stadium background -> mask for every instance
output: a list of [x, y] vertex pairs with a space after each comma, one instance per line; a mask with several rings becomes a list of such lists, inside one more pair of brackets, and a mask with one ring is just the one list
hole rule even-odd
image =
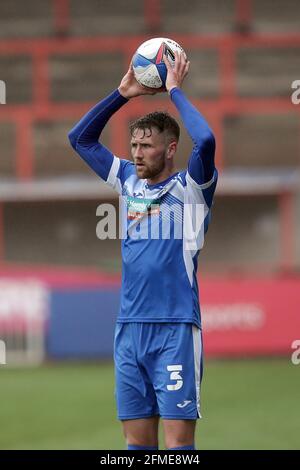
[[[197, 430], [197, 448], [225, 449], [298, 448], [300, 366], [292, 364], [293, 342], [300, 339], [299, 301], [300, 297], [300, 219], [300, 106], [292, 103], [292, 82], [300, 79], [300, 26], [299, 3], [295, 0], [240, 0], [172, 2], [168, 0], [121, 1], [81, 0], [2, 0], [0, 4], [0, 79], [6, 83], [6, 103], [0, 106], [0, 341], [0, 383], [0, 448], [17, 449], [93, 448], [106, 449], [125, 448], [120, 427], [115, 415], [112, 356], [113, 326], [117, 311], [120, 282], [120, 248], [118, 240], [99, 241], [96, 236], [97, 206], [104, 202], [117, 203], [117, 199], [74, 153], [67, 141], [68, 130], [89, 107], [118, 85], [137, 46], [146, 39], [155, 36], [171, 37], [183, 45], [191, 61], [191, 70], [184, 87], [187, 94], [206, 116], [215, 132], [217, 143], [216, 162], [220, 175], [209, 233], [199, 262], [200, 292], [203, 309], [206, 368], [203, 387], [203, 419]], [[175, 112], [167, 96], [134, 99], [114, 116], [104, 132], [104, 143], [120, 156], [128, 156], [128, 122], [148, 110], [165, 109]], [[185, 167], [191, 143], [183, 130], [177, 161], [178, 169]]]

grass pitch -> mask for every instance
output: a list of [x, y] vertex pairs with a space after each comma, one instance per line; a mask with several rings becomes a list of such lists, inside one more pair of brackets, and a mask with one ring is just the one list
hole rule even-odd
[[[43, 366], [39, 368], [29, 368], [15, 369], [0, 365], [0, 449], [125, 449], [125, 444], [115, 410], [113, 367], [112, 363], [64, 363]], [[203, 419], [198, 421], [196, 443], [198, 449], [300, 449], [299, 433], [300, 413], [299, 401], [300, 379], [300, 366], [293, 366], [288, 358], [228, 361], [206, 361], [201, 397]]]

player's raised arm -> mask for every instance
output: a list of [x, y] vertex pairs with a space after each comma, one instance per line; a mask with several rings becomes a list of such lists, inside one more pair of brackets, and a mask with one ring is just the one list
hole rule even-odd
[[[99, 140], [101, 133], [111, 116], [117, 111], [131, 98], [142, 95], [149, 94], [151, 95], [163, 90], [156, 90], [142, 86], [136, 81], [133, 71], [131, 63], [129, 68], [122, 80], [118, 89], [113, 92], [90, 110], [75, 126], [68, 134], [69, 139], [72, 146], [76, 151], [97, 174], [105, 181], [110, 182], [114, 187], [114, 182], [108, 180], [112, 168], [114, 161], [114, 156]], [[115, 158], [115, 171], [111, 173], [117, 173], [121, 161], [117, 162]]]
[[109, 119], [121, 106], [127, 102], [127, 99], [122, 96], [117, 89], [101, 101], [88, 112], [75, 126], [68, 134], [69, 139], [72, 146], [76, 151], [97, 174], [106, 182], [114, 159], [113, 154], [99, 142], [99, 138], [104, 127]]
[[214, 160], [215, 150], [215, 141], [213, 133], [204, 117], [189, 101], [181, 89], [182, 83], [188, 72], [189, 64], [184, 54], [175, 53], [176, 56], [174, 69], [165, 57], [164, 59], [168, 72], [166, 83], [166, 88], [170, 95], [172, 100], [179, 112], [186, 129], [192, 139], [194, 144], [193, 149], [188, 166], [188, 171], [193, 180], [200, 185], [211, 181], [213, 177], [215, 168]]

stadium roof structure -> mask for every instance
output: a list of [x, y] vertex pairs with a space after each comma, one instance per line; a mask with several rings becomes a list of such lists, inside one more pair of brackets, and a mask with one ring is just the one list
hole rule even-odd
[[[96, 177], [73, 175], [75, 176], [49, 178], [26, 181], [18, 181], [14, 179], [0, 179], [0, 201], [6, 202], [56, 200], [72, 200], [111, 199], [116, 197], [116, 192], [109, 187]], [[231, 170], [225, 170], [220, 174], [217, 189], [217, 194], [222, 195], [271, 195], [283, 193], [292, 193], [300, 190], [300, 169], [246, 169], [236, 168]]]

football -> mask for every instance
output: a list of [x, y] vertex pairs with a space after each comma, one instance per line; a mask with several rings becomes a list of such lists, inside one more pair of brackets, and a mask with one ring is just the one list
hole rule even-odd
[[175, 59], [174, 51], [184, 52], [183, 48], [178, 43], [171, 39], [167, 38], [153, 38], [143, 43], [139, 46], [132, 59], [132, 63], [135, 77], [138, 82], [143, 85], [152, 88], [159, 88], [165, 85], [165, 81], [167, 76], [167, 69], [163, 59], [164, 53], [171, 64], [174, 65]]

